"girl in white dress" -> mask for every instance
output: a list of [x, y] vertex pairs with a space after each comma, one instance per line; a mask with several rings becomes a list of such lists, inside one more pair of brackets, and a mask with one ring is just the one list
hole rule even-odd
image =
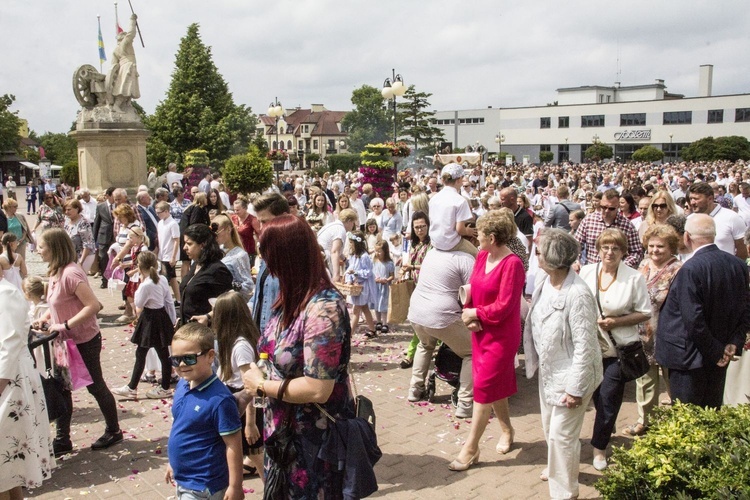
[[0, 265], [3, 271], [3, 278], [15, 286], [21, 291], [23, 291], [22, 281], [27, 275], [27, 270], [25, 261], [16, 251], [19, 243], [15, 234], [11, 233], [5, 233], [2, 238], [3, 253], [0, 256]]

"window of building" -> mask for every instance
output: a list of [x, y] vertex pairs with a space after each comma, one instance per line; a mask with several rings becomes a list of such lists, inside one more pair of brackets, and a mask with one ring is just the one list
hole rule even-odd
[[542, 129], [546, 129], [551, 128], [551, 118], [549, 117], [541, 117], [540, 120], [540, 128]]
[[326, 141], [328, 142], [327, 146], [327, 150], [335, 152], [336, 148], [336, 145], [335, 140], [330, 139], [330, 140]]
[[735, 122], [750, 122], [750, 108], [737, 108], [735, 114]]
[[567, 144], [560, 144], [562, 145], [558, 145], [558, 161], [561, 162], [568, 161], [569, 159], [569, 145]]
[[724, 111], [723, 109], [720, 109], [716, 110], [709, 110], [708, 113], [707, 123], [723, 123], [723, 117]]
[[318, 150], [318, 140], [313, 140], [313, 144], [312, 149], [314, 150]]
[[287, 149], [291, 150], [292, 148], [292, 142], [293, 141], [289, 140], [287, 142]]
[[[459, 120], [459, 124], [477, 124], [484, 123], [484, 118], [460, 118]], [[454, 120], [451, 120], [452, 123], [454, 123]]]
[[298, 141], [298, 150], [303, 150], [304, 148], [304, 141]]
[[558, 117], [558, 128], [569, 128], [569, 116], [560, 116], [562, 117]]
[[278, 145], [277, 141], [273, 141], [272, 145], [272, 149], [276, 150], [277, 149], [277, 145]]
[[646, 125], [646, 113], [632, 113], [628, 114], [620, 114], [620, 126], [642, 126]]
[[540, 151], [551, 151], [551, 145], [547, 145], [549, 144], [545, 145], [540, 145]]
[[674, 124], [692, 124], [692, 111], [680, 111], [678, 112], [663, 112], [663, 125]]
[[581, 127], [585, 128], [588, 127], [603, 127], [605, 122], [604, 115], [586, 115], [581, 117]]

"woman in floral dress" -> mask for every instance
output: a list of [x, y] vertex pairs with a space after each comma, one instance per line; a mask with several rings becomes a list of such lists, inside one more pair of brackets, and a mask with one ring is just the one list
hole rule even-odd
[[[348, 388], [348, 369], [351, 330], [345, 300], [330, 280], [314, 235], [305, 221], [295, 216], [283, 215], [265, 224], [260, 239], [260, 250], [271, 274], [278, 277], [280, 292], [271, 317], [259, 341], [258, 353], [268, 353], [272, 368], [267, 380], [254, 364], [243, 376], [246, 392], [265, 395], [268, 399], [264, 423], [266, 486], [283, 482], [289, 488], [285, 498], [342, 498], [343, 472], [316, 458], [330, 423], [314, 403], [319, 403], [329, 414], [344, 417], [353, 416], [353, 401]], [[279, 456], [274, 450], [285, 432], [290, 434], [298, 454], [287, 466], [274, 458]]]
[[29, 325], [28, 305], [21, 291], [3, 279], [0, 283], [0, 302], [3, 306], [0, 310], [0, 498], [23, 499], [22, 487], [33, 488], [41, 485], [43, 480], [49, 478], [55, 464], [49, 432], [49, 422], [38, 371], [34, 369], [33, 361], [27, 346]]
[[[669, 290], [671, 283], [682, 264], [676, 257], [680, 238], [672, 227], [664, 224], [651, 224], [644, 234], [643, 241], [648, 257], [644, 259], [639, 268], [646, 281], [652, 311], [649, 320], [638, 325], [639, 332], [646, 356], [650, 362], [651, 368], [645, 375], [636, 380], [636, 397], [639, 417], [636, 423], [626, 427], [622, 432], [626, 435], [639, 436], [647, 431], [650, 417], [654, 407], [658, 406], [660, 373], [654, 356], [655, 336], [657, 328], [660, 310]], [[665, 368], [663, 377], [669, 391], [668, 377]]]

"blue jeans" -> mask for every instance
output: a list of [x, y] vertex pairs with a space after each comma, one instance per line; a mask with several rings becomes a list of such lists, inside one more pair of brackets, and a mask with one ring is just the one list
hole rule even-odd
[[226, 488], [216, 492], [212, 495], [207, 488], [202, 491], [198, 491], [185, 488], [177, 484], [176, 491], [176, 496], [177, 500], [222, 500], [226, 491]]

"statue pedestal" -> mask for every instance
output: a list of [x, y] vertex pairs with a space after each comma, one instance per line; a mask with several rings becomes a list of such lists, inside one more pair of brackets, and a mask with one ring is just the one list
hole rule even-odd
[[77, 129], [69, 134], [78, 142], [78, 158], [80, 185], [96, 195], [111, 186], [128, 189], [129, 194], [135, 193], [139, 185], [145, 184], [147, 177], [146, 148], [146, 138], [151, 134], [139, 122], [124, 123], [78, 123]]

